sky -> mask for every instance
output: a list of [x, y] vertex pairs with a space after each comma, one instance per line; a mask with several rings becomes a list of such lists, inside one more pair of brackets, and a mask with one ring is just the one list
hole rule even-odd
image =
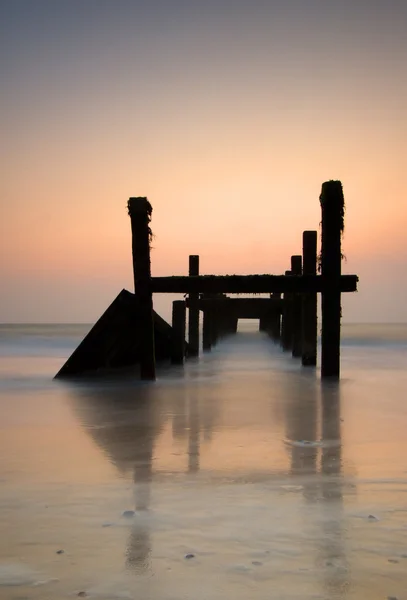
[[[302, 230], [319, 229], [321, 183], [332, 178], [342, 180], [346, 204], [343, 272], [360, 275], [359, 292], [343, 296], [343, 319], [349, 322], [407, 322], [407, 209], [405, 175], [407, 168], [407, 2], [403, 0], [205, 0], [0, 0], [0, 176], [0, 322], [94, 322], [124, 287], [132, 291], [131, 236], [126, 204], [129, 196], [147, 196], [153, 207], [152, 275], [188, 274], [188, 254], [200, 254], [201, 273], [283, 273], [290, 265], [290, 255], [301, 253]], [[153, 300], [158, 311], [168, 318], [171, 299], [162, 296]]]

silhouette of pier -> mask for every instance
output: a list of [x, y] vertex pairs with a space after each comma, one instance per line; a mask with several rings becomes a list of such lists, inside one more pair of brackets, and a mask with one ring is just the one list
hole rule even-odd
[[[317, 254], [317, 231], [303, 231], [302, 255], [292, 255], [290, 269], [283, 275], [200, 275], [199, 255], [189, 256], [189, 272], [187, 276], [151, 277], [150, 245], [152, 234], [150, 226], [152, 207], [145, 196], [130, 198], [128, 204], [132, 233], [133, 272], [135, 292], [122, 291], [56, 375], [60, 377], [76, 376], [114, 369], [139, 367], [140, 379], [154, 380], [156, 376], [156, 362], [170, 361], [174, 364], [182, 364], [185, 359], [200, 356], [200, 313], [203, 313], [202, 334], [202, 350], [207, 351], [223, 336], [236, 333], [239, 319], [259, 319], [259, 329], [268, 333], [273, 341], [280, 343], [284, 351], [291, 351], [294, 358], [300, 358], [304, 368], [317, 365], [317, 294], [321, 293], [322, 323], [321, 348], [321, 377], [340, 378], [340, 345], [341, 293], [357, 291], [358, 276], [341, 274], [341, 241], [344, 228], [344, 198], [341, 181], [328, 181], [323, 184], [320, 199], [322, 216], [321, 223], [321, 251]], [[167, 324], [153, 309], [153, 293], [184, 294], [185, 299], [173, 301], [172, 325]], [[268, 298], [231, 298], [226, 294], [268, 294]], [[188, 341], [186, 341], [186, 319], [188, 311]]]

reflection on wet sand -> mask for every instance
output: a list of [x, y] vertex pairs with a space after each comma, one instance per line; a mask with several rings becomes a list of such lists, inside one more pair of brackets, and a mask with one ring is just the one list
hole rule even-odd
[[189, 393], [188, 404], [188, 423], [189, 427], [188, 434], [188, 473], [195, 473], [199, 471], [200, 465], [200, 407], [199, 403], [200, 397], [198, 393], [195, 398]]
[[148, 385], [130, 386], [109, 385], [102, 387], [89, 384], [74, 387], [75, 408], [86, 430], [123, 475], [132, 470], [134, 486], [134, 516], [128, 510], [124, 515], [131, 525], [126, 552], [126, 568], [139, 573], [150, 569], [151, 541], [148, 520], [142, 517], [136, 518], [139, 514], [150, 509], [153, 454], [155, 441], [160, 434], [165, 423], [165, 417], [160, 410], [159, 404], [153, 400], [152, 389]]
[[[312, 375], [292, 381], [285, 414], [286, 418], [286, 433], [291, 453], [290, 462], [290, 474], [301, 483], [305, 501], [315, 505], [315, 510], [321, 510], [319, 521], [322, 528], [322, 535], [318, 535], [317, 568], [323, 568], [323, 592], [328, 593], [330, 598], [342, 598], [349, 587], [349, 574], [344, 535], [342, 453], [340, 399], [340, 384], [336, 382], [322, 382]], [[320, 438], [318, 434], [318, 420], [320, 414]], [[320, 468], [318, 474], [318, 456], [320, 456]]]
[[[102, 386], [89, 383], [71, 387], [74, 408], [84, 428], [123, 476], [132, 471], [134, 487], [134, 516], [127, 510], [124, 516], [131, 526], [126, 552], [126, 567], [140, 573], [149, 569], [150, 565], [151, 546], [148, 515], [143, 514], [150, 508], [154, 453], [156, 443], [168, 420], [172, 420], [172, 435], [174, 440], [187, 440], [185, 451], [188, 457], [186, 472], [195, 473], [199, 471], [200, 463], [200, 393], [198, 384], [192, 392], [187, 385], [174, 385], [162, 390], [157, 386], [139, 385], [120, 385], [114, 384]], [[205, 420], [206, 443], [212, 438], [213, 414]]]
[[[184, 476], [197, 474], [201, 466], [201, 452], [207, 457], [211, 443], [230, 454], [235, 437], [230, 437], [230, 432], [239, 431], [247, 441], [245, 451], [262, 457], [264, 438], [258, 446], [251, 447], [256, 433], [277, 426], [273, 413], [273, 424], [263, 423], [259, 429], [256, 421], [244, 423], [241, 419], [252, 414], [245, 402], [245, 413], [233, 383], [230, 392], [223, 388], [221, 396], [217, 386], [204, 385], [197, 375], [187, 371], [184, 376], [168, 380], [160, 385], [116, 385], [104, 386], [80, 385], [74, 389], [75, 409], [88, 433], [122, 474], [132, 473], [134, 488], [134, 504], [135, 514], [128, 519], [130, 529], [125, 554], [126, 569], [139, 574], [151, 572], [152, 538], [151, 525], [154, 520], [148, 512], [152, 502], [151, 487], [155, 478], [171, 476], [171, 445], [164, 441], [169, 430], [173, 444], [182, 443], [182, 454], [185, 458]], [[311, 514], [321, 530], [317, 535], [315, 560], [323, 593], [329, 593], [333, 598], [342, 596], [349, 583], [343, 529], [341, 441], [340, 422], [340, 397], [338, 384], [321, 383], [312, 372], [303, 372], [300, 377], [291, 377], [288, 373], [275, 375], [271, 390], [284, 400], [282, 415], [289, 461], [286, 472], [300, 484], [304, 502], [303, 509], [307, 518]], [[259, 460], [257, 475], [255, 470], [246, 472], [243, 480], [247, 483], [277, 479], [285, 474], [272, 457], [266, 465]], [[211, 473], [222, 472], [229, 460], [218, 454], [216, 464], [206, 462], [205, 469]], [[238, 465], [229, 462], [233, 480], [238, 482]], [[166, 469], [160, 471], [158, 464], [163, 455], [167, 456]], [[278, 413], [276, 401], [272, 400], [270, 407]]]
[[336, 382], [323, 382], [321, 386], [322, 438], [321, 467], [322, 503], [323, 518], [322, 522], [323, 532], [320, 550], [321, 556], [324, 566], [324, 578], [325, 592], [330, 594], [332, 598], [342, 598], [349, 592], [350, 576], [348, 561], [346, 554], [346, 548], [343, 500], [343, 478], [341, 424], [340, 383]]
[[316, 480], [318, 449], [317, 443], [318, 435], [318, 411], [319, 389], [320, 382], [316, 379], [315, 372], [304, 373], [303, 378], [294, 378], [287, 383], [290, 387], [286, 396], [289, 400], [285, 411], [286, 421], [286, 436], [289, 443], [291, 452], [290, 461], [290, 475], [303, 477], [303, 495], [306, 500], [316, 501], [318, 493], [318, 485]]
[[[39, 600], [72, 598], [82, 591], [92, 598], [145, 598], [165, 600], [201, 596], [211, 600], [290, 598], [336, 600], [404, 598], [406, 588], [405, 431], [405, 372], [396, 369], [398, 354], [390, 353], [392, 370], [354, 367], [339, 385], [321, 382], [313, 370], [299, 368], [259, 333], [241, 333], [230, 344], [226, 338], [211, 354], [187, 363], [184, 368], [163, 371], [154, 386], [126, 379], [71, 383], [53, 382], [52, 386], [2, 393], [2, 560], [0, 567], [0, 599], [8, 600], [13, 595]], [[50, 581], [42, 587], [22, 585], [18, 591], [7, 587], [15, 568], [20, 574], [37, 573], [35, 581]]]

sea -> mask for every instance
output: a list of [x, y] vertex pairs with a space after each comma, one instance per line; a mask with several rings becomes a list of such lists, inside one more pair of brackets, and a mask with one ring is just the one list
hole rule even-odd
[[407, 600], [407, 324], [342, 325], [341, 381], [321, 381], [319, 368], [304, 367], [257, 328], [257, 322], [241, 321], [237, 334], [221, 340], [211, 351], [178, 367], [160, 366], [156, 382], [140, 382], [133, 373], [67, 381], [52, 379], [90, 328], [86, 325], [0, 325], [0, 600], [66, 600], [76, 598], [158, 600]]

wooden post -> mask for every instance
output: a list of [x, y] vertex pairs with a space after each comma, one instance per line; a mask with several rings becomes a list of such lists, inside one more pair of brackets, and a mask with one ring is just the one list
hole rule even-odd
[[186, 328], [185, 324], [186, 310], [185, 301], [181, 300], [173, 301], [172, 310], [172, 321], [171, 354], [171, 362], [174, 364], [183, 364], [185, 353], [185, 333]]
[[224, 335], [228, 336], [231, 332], [232, 323], [231, 321], [231, 317], [225, 309], [223, 312], [222, 318], [223, 330], [222, 328], [223, 334]]
[[219, 312], [215, 306], [211, 311], [211, 345], [214, 346], [217, 344], [219, 337]]
[[238, 318], [235, 314], [231, 314], [229, 317], [228, 324], [229, 322], [229, 326], [228, 330], [230, 334], [235, 334], [237, 333], [238, 325]]
[[[188, 330], [188, 352], [189, 356], [199, 356], [199, 308], [198, 304], [199, 300], [199, 293], [191, 293], [189, 296], [189, 307]], [[189, 255], [189, 276], [199, 276], [199, 255]]]
[[[281, 332], [281, 317], [280, 312], [275, 311], [271, 317], [270, 334], [273, 339], [277, 341], [280, 340]], [[281, 293], [272, 293], [270, 298], [281, 300]]]
[[340, 335], [341, 301], [340, 283], [341, 271], [341, 237], [344, 227], [344, 199], [341, 181], [329, 181], [322, 184], [320, 199], [322, 214], [321, 272], [324, 282], [324, 287], [322, 293], [322, 325], [321, 376], [339, 378], [340, 370]]
[[131, 197], [128, 202], [128, 211], [130, 216], [132, 233], [132, 248], [135, 294], [139, 307], [140, 320], [137, 334], [140, 340], [141, 351], [140, 362], [140, 378], [146, 380], [155, 380], [155, 360], [154, 337], [153, 304], [152, 300], [151, 283], [150, 245], [151, 231], [149, 225], [151, 218], [152, 208], [146, 197]]
[[222, 306], [221, 317], [221, 334], [222, 336], [226, 336], [230, 333], [231, 325], [230, 316], [228, 313], [227, 308], [225, 305], [223, 308]]
[[[317, 293], [304, 293], [302, 299], [302, 366], [315, 366], [317, 361]], [[317, 231], [303, 231], [303, 275], [316, 275], [317, 263]]]
[[210, 351], [212, 343], [212, 327], [211, 323], [212, 319], [212, 313], [209, 309], [203, 310], [203, 330], [202, 334], [203, 342], [203, 347], [202, 345], [204, 351]]
[[218, 339], [222, 338], [225, 335], [226, 331], [226, 327], [224, 311], [223, 307], [219, 304], [216, 311], [217, 317], [217, 333]]
[[[282, 326], [281, 333], [281, 341], [283, 350], [287, 351], [292, 348], [293, 328], [293, 322], [292, 307], [293, 301], [292, 294], [288, 293], [284, 293], [283, 302]], [[285, 276], [291, 276], [291, 270], [285, 271]]]
[[[301, 343], [302, 333], [302, 326], [301, 322], [302, 312], [302, 298], [300, 294], [293, 294], [293, 332], [292, 355], [294, 357], [300, 357], [302, 353]], [[292, 275], [302, 275], [302, 255], [295, 255], [291, 257], [291, 269]]]

